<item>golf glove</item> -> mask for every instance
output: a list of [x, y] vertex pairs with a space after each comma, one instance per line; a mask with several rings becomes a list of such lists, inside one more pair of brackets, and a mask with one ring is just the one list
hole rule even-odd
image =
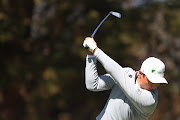
[[84, 40], [83, 45], [84, 47], [89, 49], [90, 52], [93, 52], [96, 47], [97, 49], [97, 45], [93, 38], [87, 37], [89, 38], [87, 38]]

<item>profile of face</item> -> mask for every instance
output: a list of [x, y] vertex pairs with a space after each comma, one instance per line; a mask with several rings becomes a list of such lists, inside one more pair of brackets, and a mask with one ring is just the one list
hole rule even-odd
[[139, 70], [139, 75], [137, 79], [137, 81], [142, 89], [147, 89], [145, 90], [151, 91], [155, 90], [160, 84], [161, 83], [154, 83], [150, 82], [144, 73], [143, 74], [141, 70]]

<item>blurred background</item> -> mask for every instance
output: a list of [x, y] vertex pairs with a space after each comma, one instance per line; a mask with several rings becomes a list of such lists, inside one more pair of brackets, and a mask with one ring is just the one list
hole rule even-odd
[[[90, 36], [103, 18], [111, 11], [116, 11], [122, 13], [122, 18], [120, 19], [110, 15], [100, 28], [94, 37], [97, 42], [99, 47], [112, 58], [124, 67], [129, 66], [138, 71], [144, 59], [150, 56], [154, 56], [160, 58], [166, 65], [166, 69], [165, 76], [169, 83], [168, 85], [163, 84], [158, 88], [159, 94], [159, 103], [153, 115], [149, 120], [180, 120], [180, 33], [180, 2], [177, 0], [16, 0], [0, 0], [0, 120], [94, 120], [103, 108], [109, 95], [110, 91], [98, 92], [91, 92], [86, 89], [84, 79], [85, 59], [87, 51], [82, 47], [82, 43], [85, 37]], [[99, 75], [106, 73], [98, 62]]]

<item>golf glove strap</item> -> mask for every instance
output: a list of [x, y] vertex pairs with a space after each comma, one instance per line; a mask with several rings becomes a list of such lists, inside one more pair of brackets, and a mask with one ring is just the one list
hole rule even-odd
[[89, 40], [85, 40], [83, 44], [83, 45], [86, 49], [87, 46], [90, 52], [91, 52], [95, 51], [94, 50], [97, 46], [93, 39], [87, 39]]

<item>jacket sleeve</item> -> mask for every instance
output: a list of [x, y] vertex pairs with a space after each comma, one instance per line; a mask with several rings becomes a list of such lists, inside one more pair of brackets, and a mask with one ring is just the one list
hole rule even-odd
[[114, 85], [114, 81], [110, 75], [108, 74], [103, 75], [99, 76], [98, 75], [96, 62], [97, 62], [95, 57], [88, 57], [87, 55], [86, 60], [85, 75], [85, 80], [86, 88], [91, 91], [102, 91], [112, 89], [113, 85]]

